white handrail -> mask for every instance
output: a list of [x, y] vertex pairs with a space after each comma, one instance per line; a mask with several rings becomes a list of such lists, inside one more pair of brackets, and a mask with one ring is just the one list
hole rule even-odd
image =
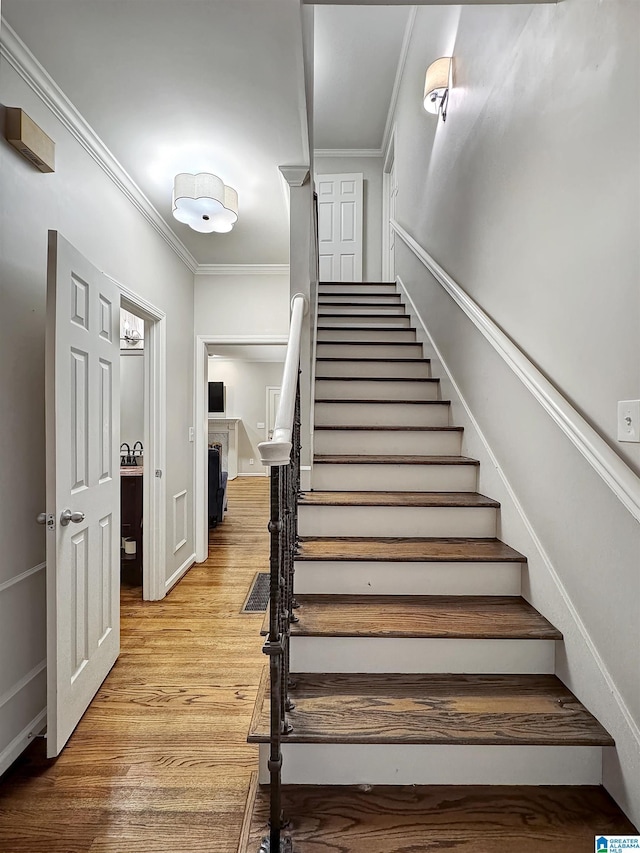
[[295, 293], [291, 302], [292, 309], [289, 334], [282, 381], [280, 398], [272, 438], [258, 444], [262, 464], [266, 466], [274, 466], [287, 465], [290, 460], [292, 445], [292, 433], [300, 359], [300, 350], [303, 318], [308, 310], [308, 299], [301, 293]]
[[636, 520], [640, 522], [640, 479], [635, 473], [601, 436], [484, 311], [446, 272], [395, 220], [390, 220], [391, 227], [440, 284], [498, 353], [515, 374], [609, 487]]

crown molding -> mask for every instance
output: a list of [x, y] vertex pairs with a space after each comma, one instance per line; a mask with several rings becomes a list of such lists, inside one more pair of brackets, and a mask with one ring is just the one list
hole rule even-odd
[[11, 66], [86, 151], [124, 195], [160, 235], [190, 271], [195, 272], [199, 263], [169, 226], [159, 212], [52, 78], [3, 17], [0, 28], [0, 54]]
[[418, 7], [414, 5], [410, 8], [400, 53], [386, 121], [383, 136], [382, 150], [386, 156], [388, 150], [399, 92], [415, 22]]
[[366, 149], [314, 149], [314, 157], [332, 157], [336, 158], [351, 157], [382, 157], [383, 153], [382, 148], [370, 149]]
[[226, 276], [235, 275], [289, 275], [289, 264], [199, 264], [195, 270], [195, 275], [199, 276], [208, 275], [222, 275]]

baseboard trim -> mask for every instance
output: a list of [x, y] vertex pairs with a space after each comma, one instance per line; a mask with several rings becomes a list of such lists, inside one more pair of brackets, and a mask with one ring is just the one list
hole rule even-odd
[[173, 574], [165, 581], [165, 594], [169, 591], [196, 562], [196, 555], [194, 553], [189, 556]]
[[640, 522], [640, 479], [606, 441], [585, 419], [476, 302], [460, 287], [423, 247], [406, 232], [394, 219], [390, 223], [395, 232], [432, 275], [475, 326], [598, 474], [635, 519]]
[[635, 721], [624, 699], [620, 693], [570, 597], [550, 557], [536, 533], [524, 509], [491, 447], [453, 376], [443, 356], [430, 333], [426, 324], [400, 277], [397, 275], [397, 282], [421, 328], [424, 332], [444, 369], [451, 384], [494, 468], [500, 478], [511, 501], [560, 595], [568, 612], [603, 678], [633, 738], [640, 749], [640, 728]]
[[0, 753], [0, 775], [5, 772], [8, 768], [23, 751], [32, 739], [43, 730], [46, 724], [47, 712], [46, 707], [27, 724], [22, 730]]

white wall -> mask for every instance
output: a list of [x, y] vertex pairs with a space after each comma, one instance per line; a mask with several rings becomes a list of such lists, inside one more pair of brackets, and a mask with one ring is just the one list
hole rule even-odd
[[[640, 398], [640, 206], [639, 69], [640, 5], [633, 0], [567, 0], [554, 6], [419, 7], [396, 110], [397, 220], [502, 328], [635, 470], [640, 472], [640, 446], [616, 442], [616, 401]], [[617, 749], [606, 750], [604, 783], [637, 823], [640, 819], [640, 621], [640, 528], [623, 506], [411, 252], [396, 239], [396, 267], [500, 466], [499, 473], [460, 404], [454, 405], [455, 420], [466, 426], [466, 450], [482, 459], [481, 490], [503, 501], [501, 538], [528, 554], [527, 597], [566, 635], [558, 671], [616, 738]], [[420, 98], [426, 65], [436, 57], [452, 54], [455, 59], [455, 81], [445, 125], [423, 111]]]
[[323, 174], [362, 173], [364, 182], [363, 261], [363, 281], [381, 281], [382, 235], [382, 181], [383, 159], [376, 157], [325, 157], [315, 156], [314, 161], [314, 173], [316, 177]]
[[[44, 529], [35, 524], [36, 515], [45, 509], [44, 356], [47, 229], [56, 229], [98, 267], [167, 312], [167, 467], [165, 474], [167, 497], [167, 578], [194, 552], [192, 513], [193, 475], [192, 445], [188, 441], [188, 428], [192, 423], [193, 351], [193, 275], [4, 58], [0, 64], [0, 104], [22, 107], [56, 143], [56, 173], [47, 175], [40, 173], [0, 137], [0, 184], [3, 188], [0, 209], [0, 389], [3, 401], [0, 412], [0, 480], [3, 489], [0, 519], [0, 682], [0, 769], [22, 746], [31, 722], [45, 707], [44, 672], [37, 672], [45, 658]], [[188, 510], [187, 543], [174, 555], [172, 512], [174, 494], [187, 490]]]
[[120, 360], [120, 442], [129, 444], [132, 449], [136, 441], [144, 442], [144, 351], [138, 354], [121, 355]]
[[[209, 381], [223, 381], [225, 385], [225, 416], [242, 418], [238, 430], [238, 475], [267, 474], [267, 469], [259, 463], [258, 443], [267, 439], [266, 428], [258, 428], [257, 423], [267, 424], [266, 393], [266, 386], [281, 386], [283, 362], [249, 361], [234, 359], [209, 358]], [[250, 459], [254, 459], [254, 464], [250, 465]]]
[[287, 335], [289, 327], [289, 275], [255, 274], [248, 273], [240, 275], [195, 275], [195, 335], [261, 336]]

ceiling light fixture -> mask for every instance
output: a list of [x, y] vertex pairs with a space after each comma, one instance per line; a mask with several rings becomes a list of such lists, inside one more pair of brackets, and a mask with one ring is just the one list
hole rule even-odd
[[172, 213], [177, 220], [186, 224], [192, 229], [201, 233], [209, 233], [213, 232], [224, 233], [231, 231], [238, 218], [238, 196], [236, 190], [224, 184], [220, 178], [210, 173], [181, 173], [175, 176], [172, 203]]
[[441, 113], [442, 120], [446, 121], [448, 98], [450, 85], [452, 57], [442, 57], [433, 62], [426, 71], [423, 105], [426, 111], [435, 114]]

